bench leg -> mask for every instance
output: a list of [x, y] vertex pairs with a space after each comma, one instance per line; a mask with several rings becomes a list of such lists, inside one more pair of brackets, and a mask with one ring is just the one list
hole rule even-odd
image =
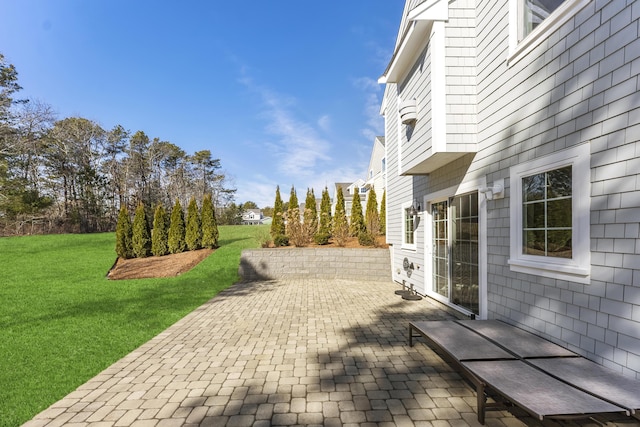
[[486, 410], [485, 406], [486, 402], [486, 398], [484, 389], [484, 385], [480, 381], [476, 386], [477, 400], [478, 422], [484, 426], [485, 420], [485, 414]]
[[409, 346], [412, 347], [413, 345], [413, 339], [412, 328], [413, 330], [411, 323], [409, 326]]

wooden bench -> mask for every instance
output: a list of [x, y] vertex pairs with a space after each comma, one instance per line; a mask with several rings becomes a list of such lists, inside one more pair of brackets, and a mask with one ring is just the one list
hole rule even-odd
[[[588, 417], [598, 414], [619, 414], [634, 415], [640, 404], [640, 382], [623, 376], [589, 361], [566, 349], [531, 333], [499, 321], [470, 320], [466, 321], [433, 321], [413, 322], [409, 323], [409, 345], [413, 345], [414, 338], [423, 337], [434, 350], [472, 383], [476, 390], [478, 406], [478, 421], [484, 425], [486, 411], [506, 409], [505, 403], [517, 406], [540, 420], [547, 418], [575, 418]], [[594, 388], [594, 382], [600, 386]]]

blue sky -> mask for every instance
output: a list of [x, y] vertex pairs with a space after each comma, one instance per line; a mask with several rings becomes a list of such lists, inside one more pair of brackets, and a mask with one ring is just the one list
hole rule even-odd
[[384, 133], [383, 120], [378, 114], [384, 87], [376, 83], [391, 57], [404, 2], [400, 0], [330, 0], [311, 2], [303, 0], [240, 1], [42, 0], [0, 0], [0, 52], [16, 67], [23, 90], [19, 95], [49, 103], [61, 118], [79, 116], [94, 120], [107, 130], [118, 124], [133, 132], [143, 130], [148, 136], [175, 143], [190, 154], [208, 148], [222, 162], [223, 169], [237, 190], [236, 202], [255, 201], [260, 207], [272, 206], [277, 184], [285, 201], [293, 184], [300, 200], [309, 186], [319, 195], [324, 186], [365, 178], [374, 137]]

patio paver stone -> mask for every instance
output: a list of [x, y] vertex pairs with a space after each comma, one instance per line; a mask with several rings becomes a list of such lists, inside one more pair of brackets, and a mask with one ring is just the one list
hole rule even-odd
[[[27, 422], [24, 427], [49, 427], [65, 425], [167, 427], [182, 426], [251, 427], [285, 425], [352, 426], [477, 426], [475, 393], [444, 361], [419, 340], [414, 347], [408, 347], [408, 321], [454, 319], [453, 312], [427, 298], [420, 301], [406, 301], [393, 292], [400, 287], [394, 283], [313, 279], [286, 280], [239, 283], [222, 292], [175, 324]], [[487, 427], [558, 426], [554, 421], [539, 422], [522, 415], [502, 411], [487, 413]], [[598, 426], [593, 420], [565, 422], [571, 426]]]

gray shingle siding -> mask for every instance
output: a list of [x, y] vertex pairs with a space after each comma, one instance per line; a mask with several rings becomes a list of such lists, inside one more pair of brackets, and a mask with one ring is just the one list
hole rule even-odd
[[[633, 277], [639, 275], [631, 260], [624, 262], [625, 257], [636, 257], [640, 204], [636, 195], [640, 168], [629, 167], [637, 164], [640, 144], [630, 118], [639, 112], [638, 71], [630, 72], [640, 56], [638, 45], [638, 20], [631, 21], [633, 6], [615, 8], [610, 4], [602, 9], [593, 1], [572, 18], [563, 28], [497, 79], [480, 79], [491, 84], [479, 86], [480, 137], [484, 149], [478, 155], [497, 159], [495, 163], [505, 173], [508, 167], [530, 158], [526, 153], [547, 154], [579, 143], [591, 143], [591, 213], [592, 283], [586, 286], [552, 279], [541, 288], [534, 284], [548, 281], [535, 276], [514, 274], [507, 269], [500, 270], [505, 277], [500, 286], [490, 290], [491, 312], [508, 319], [520, 318], [522, 323], [564, 343], [570, 348], [602, 363], [623, 370], [640, 371], [640, 348], [637, 344], [640, 331], [640, 307], [625, 300], [625, 295], [637, 292], [638, 283], [633, 284]], [[513, 279], [532, 283], [519, 304], [513, 304]], [[504, 62], [499, 54], [492, 61], [480, 60], [489, 69], [481, 68], [478, 73], [494, 73], [492, 62]], [[511, 147], [510, 151], [489, 149], [506, 143]], [[489, 243], [490, 254], [499, 249]], [[486, 172], [492, 172], [496, 166], [486, 166]]]
[[[388, 177], [387, 211], [389, 240], [394, 246], [393, 273], [406, 255], [418, 265], [424, 263], [424, 233], [419, 227], [416, 252], [401, 251], [401, 204], [434, 192], [474, 178], [485, 177], [488, 183], [503, 177], [507, 186], [505, 199], [487, 201], [487, 316], [517, 323], [602, 364], [640, 379], [640, 198], [640, 3], [632, 1], [592, 1], [518, 61], [509, 65], [509, 5], [507, 0], [449, 1], [450, 19], [447, 23], [447, 137], [450, 141], [477, 144], [477, 153], [462, 158], [425, 176], [397, 176], [398, 147], [397, 108], [393, 100], [398, 88], [390, 83], [385, 100]], [[585, 284], [515, 272], [510, 269], [510, 167], [584, 143], [590, 146], [590, 211], [584, 213], [590, 217], [591, 283]], [[400, 89], [400, 97], [415, 93], [425, 96], [426, 84], [418, 73], [427, 69], [427, 64], [415, 65]], [[412, 150], [403, 153], [407, 163], [429, 144], [427, 129], [421, 129], [413, 135]], [[421, 272], [415, 271], [412, 280], [424, 280]]]

